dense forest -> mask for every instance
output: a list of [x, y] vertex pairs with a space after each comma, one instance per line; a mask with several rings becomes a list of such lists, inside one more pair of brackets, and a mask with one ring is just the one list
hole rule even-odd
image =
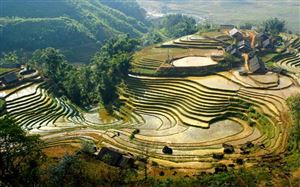
[[0, 20], [0, 52], [6, 52], [16, 50], [24, 53], [33, 51], [40, 48], [52, 47], [60, 49], [67, 59], [73, 62], [87, 62], [92, 55], [94, 54], [104, 41], [117, 35], [125, 33], [132, 37], [140, 37], [143, 33], [147, 32], [147, 24], [144, 18], [145, 13], [143, 9], [137, 8], [138, 4], [134, 1], [125, 1], [121, 3], [125, 6], [116, 5], [111, 1], [89, 0], [89, 1], [76, 0], [48, 1], [49, 2], [11, 0], [1, 2], [2, 10]]

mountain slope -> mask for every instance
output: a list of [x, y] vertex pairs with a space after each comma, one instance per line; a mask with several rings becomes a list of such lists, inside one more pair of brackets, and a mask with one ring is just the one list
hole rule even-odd
[[[49, 46], [61, 49], [71, 61], [79, 62], [88, 61], [88, 57], [96, 51], [100, 46], [103, 41], [119, 34], [126, 33], [133, 37], [141, 36], [147, 30], [147, 26], [139, 19], [130, 16], [119, 10], [104, 4], [99, 0], [76, 0], [46, 1], [37, 1], [12, 0], [0, 2], [2, 10], [0, 16], [0, 52], [4, 52], [23, 49], [26, 53], [39, 48], [43, 48]], [[132, 5], [127, 8], [134, 8]], [[122, 3], [126, 6], [126, 1]]]

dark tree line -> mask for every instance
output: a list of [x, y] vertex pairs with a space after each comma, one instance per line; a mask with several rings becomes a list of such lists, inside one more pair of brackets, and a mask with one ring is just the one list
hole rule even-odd
[[169, 37], [173, 38], [180, 37], [186, 35], [192, 34], [198, 31], [196, 20], [191, 17], [186, 16], [181, 14], [171, 14], [173, 15], [168, 15], [164, 17], [160, 20], [159, 27], [163, 29], [165, 34]]
[[82, 106], [89, 106], [89, 105], [101, 102], [106, 107], [111, 108], [116, 102], [118, 97], [117, 92], [117, 86], [121, 83], [123, 78], [128, 74], [128, 72], [132, 58], [132, 53], [140, 42], [138, 40], [129, 38], [127, 35], [122, 35], [117, 38], [109, 40], [100, 50], [99, 52], [95, 54], [90, 65], [76, 67], [70, 64], [60, 52], [59, 50], [52, 48], [41, 49], [34, 52], [30, 61], [32, 65], [41, 70], [43, 73], [50, 81], [54, 91], [59, 95], [65, 95], [76, 104]]
[[0, 118], [0, 186], [34, 186], [39, 184], [40, 179], [39, 170], [39, 166], [44, 157], [41, 148], [43, 144], [40, 140], [38, 136], [28, 136], [14, 121], [7, 117], [3, 117], [5, 118]]
[[267, 20], [263, 23], [264, 29], [265, 32], [269, 33], [274, 36], [280, 34], [278, 33], [282, 32], [286, 31], [285, 25], [285, 21], [284, 20], [280, 20], [277, 18], [271, 18]]

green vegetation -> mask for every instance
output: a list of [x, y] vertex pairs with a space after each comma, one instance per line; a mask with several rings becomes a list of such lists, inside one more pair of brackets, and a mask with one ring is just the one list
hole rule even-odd
[[81, 151], [84, 153], [89, 154], [93, 154], [95, 151], [95, 144], [93, 142], [89, 141], [83, 141], [81, 145]]
[[266, 20], [263, 25], [265, 26], [264, 27], [265, 32], [272, 34], [274, 36], [278, 35], [280, 32], [284, 32], [286, 30], [285, 25], [285, 21], [281, 20], [280, 20], [277, 18], [273, 18]]
[[0, 98], [0, 115], [2, 113], [6, 106], [6, 103], [4, 99]]
[[15, 51], [13, 52], [4, 53], [2, 58], [0, 58], [0, 65], [3, 64], [19, 63], [19, 58]]
[[[20, 2], [16, 0], [2, 2], [1, 5], [3, 11], [0, 18], [0, 34], [6, 37], [1, 37], [0, 44], [1, 52], [4, 52], [16, 50], [20, 53], [26, 54], [40, 48], [52, 47], [60, 49], [67, 59], [73, 62], [88, 62], [89, 58], [94, 54], [104, 41], [122, 33], [128, 34], [132, 37], [139, 37], [148, 30], [143, 22], [144, 18], [144, 14], [141, 9], [137, 9], [138, 3], [131, 1], [126, 1], [122, 2], [123, 6], [115, 7], [113, 2], [101, 1], [88, 1], [74, 0], [70, 1], [66, 0], [54, 2]], [[136, 15], [139, 19], [132, 17]]]
[[101, 2], [102, 3], [110, 7], [118, 10], [124, 13], [124, 14], [137, 19], [138, 20], [144, 22], [146, 22], [145, 17], [146, 19], [146, 11], [139, 6], [136, 1], [137, 0], [125, 0], [121, 1], [117, 0], [100, 0]]
[[292, 130], [290, 137], [290, 141], [292, 144], [292, 142], [296, 143], [296, 150], [300, 151], [300, 94], [296, 94], [298, 95], [290, 96], [292, 97], [288, 98], [287, 103], [291, 112], [292, 112], [293, 121], [293, 125]]
[[49, 48], [38, 50], [34, 52], [30, 61], [32, 65], [41, 70], [45, 76], [49, 78], [52, 89], [57, 95], [66, 95], [71, 101], [80, 106], [87, 107], [92, 104], [100, 101], [104, 106], [108, 107], [109, 111], [112, 111], [112, 106], [115, 105], [118, 97], [116, 88], [122, 81], [123, 77], [127, 75], [130, 64], [132, 53], [136, 48], [139, 40], [132, 39], [131, 40], [127, 34], [116, 39], [109, 40], [92, 59], [91, 65], [78, 67], [73, 66], [68, 63], [63, 54], [58, 50], [53, 48]]
[[129, 138], [131, 140], [132, 140], [136, 137], [134, 136], [140, 132], [140, 130], [139, 129], [135, 129], [131, 134]]
[[84, 186], [85, 182], [85, 176], [83, 176], [83, 166], [81, 161], [78, 156], [70, 155], [65, 155], [56, 165], [52, 165], [52, 166], [49, 170], [49, 177], [47, 183], [51, 186]]
[[163, 37], [158, 32], [154, 31], [150, 31], [150, 32], [144, 35], [141, 39], [143, 43], [142, 42], [142, 46], [149, 46], [155, 44], [157, 44], [163, 42]]
[[0, 68], [0, 74], [3, 74], [8, 72], [12, 70], [9, 68]]
[[0, 148], [1, 152], [0, 157], [0, 185], [7, 186], [34, 186], [39, 184], [39, 166], [42, 160], [43, 154], [41, 150], [42, 143], [38, 136], [27, 136], [20, 126], [13, 121], [7, 117], [2, 117], [0, 120]]
[[111, 111], [113, 105], [118, 104], [114, 102], [116, 102], [118, 98], [117, 89], [117, 85], [120, 85], [124, 77], [126, 77], [128, 73], [130, 66], [130, 62], [132, 59], [132, 54], [137, 47], [138, 41], [134, 39], [130, 39], [128, 35], [127, 35], [117, 38], [119, 39], [113, 39], [106, 43], [96, 55], [92, 58], [92, 63], [95, 68], [94, 70], [96, 83], [97, 82], [99, 85], [95, 87], [98, 88], [98, 92], [100, 93], [100, 97], [103, 105], [108, 107], [109, 111]]
[[158, 28], [167, 36], [173, 38], [175, 38], [187, 35], [192, 34], [198, 31], [195, 19], [192, 19], [194, 18], [179, 14], [171, 14], [173, 15], [168, 15], [162, 18], [159, 23]]

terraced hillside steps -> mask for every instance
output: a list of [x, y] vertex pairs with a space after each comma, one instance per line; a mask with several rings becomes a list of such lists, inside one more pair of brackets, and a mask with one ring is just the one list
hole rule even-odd
[[161, 45], [161, 47], [170, 47], [189, 48], [208, 49], [216, 49], [220, 48], [223, 44], [223, 43], [216, 40], [211, 39], [206, 37], [197, 36], [190, 35], [192, 36], [185, 36], [181, 38], [177, 39], [173, 41], [166, 42]]
[[[12, 94], [6, 98], [7, 106], [7, 113], [12, 117], [25, 129], [30, 130], [35, 129], [39, 129], [45, 127], [56, 127], [56, 121], [61, 118], [63, 121], [70, 122], [76, 124], [83, 123], [83, 119], [80, 115], [78, 111], [64, 99], [56, 98], [49, 94], [47, 90], [44, 85], [32, 85], [32, 86]], [[16, 96], [18, 95], [23, 95], [20, 97]]]
[[[275, 95], [267, 94], [250, 90], [251, 84], [244, 88], [228, 90], [224, 87], [217, 87], [200, 83], [213, 81], [194, 81], [196, 78], [189, 79], [185, 78], [161, 78], [130, 76], [127, 81], [128, 85], [127, 90], [122, 90], [122, 99], [126, 106], [130, 106], [130, 110], [140, 113], [152, 116], [149, 120], [155, 117], [160, 120], [159, 114], [174, 116], [177, 122], [167, 130], [174, 132], [174, 136], [178, 136], [187, 132], [187, 128], [209, 128], [214, 123], [228, 119], [239, 121], [239, 123], [248, 126], [250, 121], [256, 124], [257, 129], [251, 127], [245, 131], [246, 134], [240, 133], [237, 139], [229, 141], [233, 144], [238, 146], [248, 141], [252, 141], [256, 143], [264, 143], [270, 154], [278, 149], [282, 151], [280, 142], [284, 137], [284, 128], [279, 117], [281, 112], [285, 108], [283, 99]], [[145, 143], [139, 147], [161, 144], [163, 142], [157, 142], [163, 134], [168, 134], [152, 129], [146, 119], [146, 124], [139, 127], [143, 133], [143, 128], [150, 128], [145, 132], [147, 136], [137, 135], [134, 142], [124, 142], [126, 137], [119, 141], [119, 137], [115, 138], [114, 145], [124, 147], [132, 147], [132, 151], [138, 149], [136, 145], [130, 145], [141, 141]], [[203, 149], [211, 143], [205, 144], [191, 144], [185, 147], [184, 143], [180, 144], [173, 144], [175, 151], [178, 146], [188, 149], [192, 146], [192, 150]], [[157, 129], [161, 126], [162, 119], [155, 123]], [[249, 110], [250, 105], [254, 108], [255, 114]], [[153, 150], [152, 155], [160, 152], [157, 150]], [[267, 154], [266, 151], [257, 150], [263, 154]], [[171, 135], [166, 135], [166, 140], [170, 139]], [[241, 84], [237, 84], [236, 88], [244, 86]], [[131, 132], [126, 130], [125, 136]], [[157, 155], [160, 158], [165, 156]], [[154, 132], [148, 134], [147, 131]], [[152, 133], [153, 137], [149, 137]], [[124, 133], [124, 130], [119, 131]], [[263, 82], [261, 84], [268, 83]]]
[[[8, 113], [24, 128], [34, 132], [42, 133], [45, 140], [52, 146], [71, 144], [79, 144], [85, 140], [94, 141], [97, 145], [113, 147], [122, 151], [131, 153], [135, 155], [147, 155], [152, 159], [161, 160], [162, 164], [168, 161], [168, 166], [184, 168], [186, 163], [204, 164], [206, 169], [211, 169], [214, 164], [221, 162], [230, 163], [237, 158], [245, 158], [249, 163], [258, 160], [262, 157], [281, 154], [285, 152], [289, 125], [284, 123], [283, 114], [286, 110], [285, 99], [299, 89], [296, 85], [291, 82], [286, 86], [282, 85], [285, 79], [291, 79], [283, 75], [254, 75], [246, 80], [230, 73], [220, 73], [220, 74], [202, 77], [195, 76], [182, 78], [176, 77], [157, 77], [130, 75], [126, 79], [127, 87], [119, 87], [118, 91], [122, 105], [119, 111], [115, 111], [112, 122], [96, 118], [100, 116], [99, 110], [85, 112], [78, 110], [65, 98], [58, 98], [53, 95], [46, 85], [32, 85], [17, 91], [6, 98]], [[223, 153], [223, 143], [234, 145], [235, 151], [232, 155], [225, 155], [222, 161], [217, 160], [212, 157], [212, 153]], [[242, 154], [240, 148], [249, 140], [255, 145], [248, 155]], [[173, 155], [167, 155], [162, 152], [164, 146], [172, 147]], [[152, 60], [145, 58], [142, 62], [151, 66]], [[135, 129], [139, 129], [139, 133], [132, 136]], [[154, 60], [155, 66], [159, 63]], [[266, 148], [261, 148], [261, 143]]]
[[148, 58], [140, 58], [142, 59], [134, 60], [132, 63], [131, 71], [135, 73], [143, 73], [147, 72], [151, 73], [155, 73], [157, 70], [164, 62], [160, 60]]

